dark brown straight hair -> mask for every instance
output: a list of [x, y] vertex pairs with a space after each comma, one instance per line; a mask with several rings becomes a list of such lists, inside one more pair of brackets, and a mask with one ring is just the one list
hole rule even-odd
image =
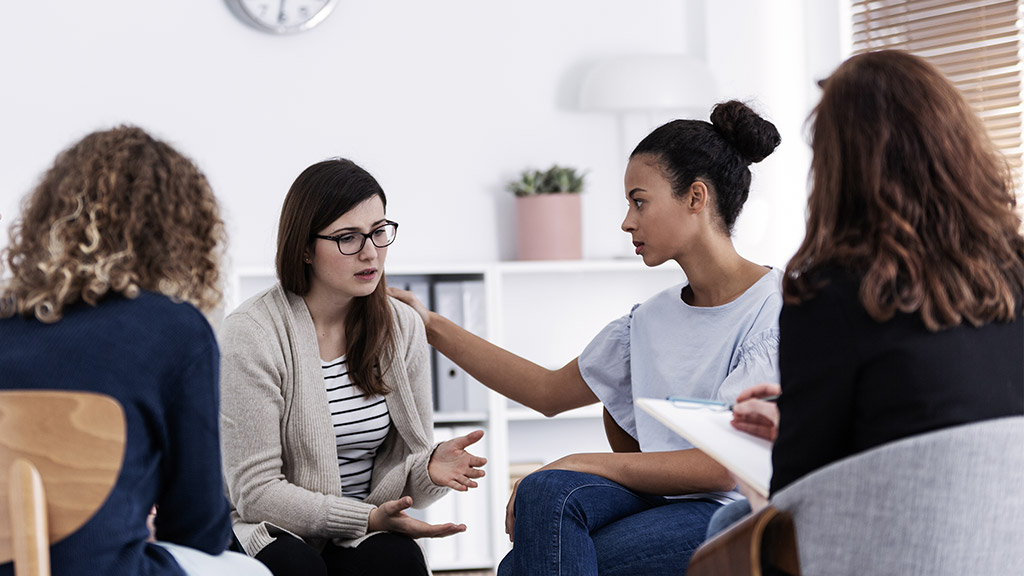
[[885, 322], [897, 312], [918, 313], [930, 331], [968, 323], [976, 326], [995, 321], [1013, 321], [1024, 290], [1024, 247], [1009, 167], [998, 153], [963, 96], [936, 68], [921, 58], [905, 52], [889, 50], [856, 55], [845, 62], [823, 83], [823, 95], [813, 114], [811, 187], [805, 240], [787, 266], [783, 289], [787, 304], [810, 299], [820, 287], [813, 273], [825, 266], [838, 266], [862, 276], [859, 298], [872, 319]]
[[[304, 260], [304, 254], [312, 249], [318, 232], [364, 201], [377, 195], [386, 209], [386, 196], [375, 178], [350, 160], [335, 158], [317, 163], [307, 168], [296, 178], [285, 198], [280, 218], [275, 263], [278, 276], [283, 288], [300, 296], [309, 293], [311, 270]], [[391, 306], [386, 291], [386, 280], [382, 272], [379, 283], [371, 294], [353, 299], [345, 324], [346, 353], [349, 375], [355, 385], [367, 395], [382, 395], [388, 392], [380, 366], [381, 356], [390, 356], [393, 351], [393, 322]]]

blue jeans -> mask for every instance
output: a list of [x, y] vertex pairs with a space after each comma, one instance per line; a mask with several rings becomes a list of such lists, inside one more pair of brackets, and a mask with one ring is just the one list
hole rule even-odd
[[584, 473], [559, 470], [547, 470], [528, 475], [518, 486], [515, 505], [514, 547], [498, 566], [498, 576], [589, 575], [616, 576], [666, 574], [685, 574], [690, 557], [703, 540], [709, 520], [720, 504], [709, 500], [674, 500], [635, 492], [603, 477]]
[[707, 530], [706, 539], [710, 539], [741, 520], [753, 511], [748, 500], [743, 499], [735, 501], [725, 505], [715, 512], [710, 521]]

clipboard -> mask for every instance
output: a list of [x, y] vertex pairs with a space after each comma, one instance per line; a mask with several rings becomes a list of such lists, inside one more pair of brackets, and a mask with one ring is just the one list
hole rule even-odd
[[732, 428], [732, 411], [721, 408], [716, 403], [707, 401], [688, 403], [684, 401], [647, 398], [639, 398], [636, 405], [725, 467], [737, 477], [763, 496], [768, 497], [772, 472], [771, 442]]

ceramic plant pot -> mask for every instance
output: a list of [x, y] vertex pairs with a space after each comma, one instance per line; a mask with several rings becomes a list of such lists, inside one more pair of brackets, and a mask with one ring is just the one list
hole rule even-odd
[[517, 256], [519, 260], [545, 260], [580, 259], [582, 255], [581, 204], [579, 193], [556, 193], [516, 197], [516, 222]]

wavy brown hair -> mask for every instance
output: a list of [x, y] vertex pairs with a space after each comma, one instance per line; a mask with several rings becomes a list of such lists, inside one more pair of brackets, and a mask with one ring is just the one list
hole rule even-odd
[[133, 299], [141, 289], [161, 293], [177, 300], [190, 302], [205, 313], [214, 309], [221, 301], [218, 266], [224, 234], [218, 206], [205, 176], [189, 159], [137, 127], [125, 126], [90, 134], [61, 153], [23, 204], [21, 217], [10, 228], [10, 243], [2, 255], [13, 276], [0, 288], [0, 316], [25, 315], [50, 323], [58, 321], [68, 307], [80, 301], [95, 306], [111, 292]]
[[[309, 166], [296, 179], [285, 197], [280, 218], [275, 263], [279, 279], [283, 288], [300, 296], [309, 293], [312, 271], [303, 255], [316, 250], [316, 234], [356, 206], [377, 195], [386, 209], [387, 202], [384, 191], [374, 177], [349, 159], [333, 158]], [[368, 395], [382, 395], [388, 392], [380, 366], [381, 357], [394, 351], [392, 309], [386, 290], [386, 280], [383, 272], [376, 289], [368, 296], [354, 298], [347, 314], [345, 328], [346, 356], [350, 378], [359, 389]]]
[[824, 81], [822, 98], [812, 116], [812, 167], [806, 238], [788, 265], [783, 287], [787, 303], [809, 300], [820, 287], [813, 273], [825, 266], [839, 266], [862, 276], [859, 299], [870, 316], [878, 321], [888, 320], [897, 312], [918, 313], [930, 331], [968, 323], [975, 325], [1014, 319], [1024, 288], [1024, 248], [1009, 167], [993, 146], [981, 124], [961, 94], [935, 67], [919, 57], [900, 51], [880, 51], [853, 56]]

